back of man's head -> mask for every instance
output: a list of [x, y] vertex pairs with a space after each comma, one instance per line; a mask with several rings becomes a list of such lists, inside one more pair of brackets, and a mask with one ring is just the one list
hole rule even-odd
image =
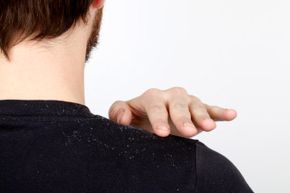
[[15, 45], [27, 38], [35, 40], [46, 38], [54, 38], [59, 36], [70, 29], [80, 18], [86, 23], [86, 16], [90, 7], [94, 0], [0, 0], [0, 52], [2, 52], [8, 57], [9, 50]]

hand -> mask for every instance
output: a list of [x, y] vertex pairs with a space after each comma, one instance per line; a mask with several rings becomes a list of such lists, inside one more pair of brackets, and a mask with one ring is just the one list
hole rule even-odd
[[217, 127], [215, 121], [232, 121], [237, 115], [236, 110], [223, 108], [216, 106], [212, 106], [202, 103], [200, 99], [192, 95], [188, 95], [186, 90], [181, 87], [174, 87], [164, 91], [154, 88], [148, 90], [140, 96], [127, 101], [121, 101], [119, 100], [113, 103], [109, 110], [109, 118], [117, 123], [142, 128], [147, 131], [162, 137], [166, 137], [170, 134], [186, 138], [190, 138], [196, 135], [202, 131], [211, 131]]

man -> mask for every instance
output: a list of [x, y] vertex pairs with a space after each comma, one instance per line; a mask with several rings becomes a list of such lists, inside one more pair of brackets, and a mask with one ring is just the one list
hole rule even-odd
[[[202, 130], [211, 131], [215, 126], [213, 120], [231, 120], [237, 115], [232, 111], [228, 112], [219, 108], [203, 104], [196, 97], [188, 95], [183, 88], [175, 88], [164, 91], [150, 89], [141, 96], [127, 102], [113, 105], [110, 112], [111, 119], [116, 119], [117, 114], [115, 109], [124, 109], [123, 119], [119, 123], [126, 123], [131, 125], [122, 125], [99, 115], [93, 115], [84, 104], [84, 86], [83, 79], [85, 62], [89, 57], [90, 51], [97, 43], [101, 20], [103, 0], [85, 0], [81, 1], [63, 0], [25, 0], [21, 1], [11, 0], [0, 0], [0, 50], [0, 125], [0, 192], [102, 192], [115, 193], [136, 192], [140, 193], [144, 192], [252, 192], [240, 173], [229, 160], [197, 141], [180, 137], [190, 137]], [[167, 123], [167, 105], [169, 109], [170, 118], [173, 123]]]

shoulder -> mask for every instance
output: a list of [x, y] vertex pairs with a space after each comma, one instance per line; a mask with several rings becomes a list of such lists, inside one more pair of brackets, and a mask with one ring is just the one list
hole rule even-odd
[[167, 137], [160, 137], [153, 133], [151, 133], [141, 128], [125, 125], [119, 124], [108, 119], [103, 117], [98, 117], [98, 119], [102, 119], [103, 124], [102, 125], [107, 127], [105, 133], [109, 134], [117, 140], [120, 147], [122, 147], [126, 152], [130, 152], [133, 149], [135, 153], [144, 152], [139, 156], [143, 156], [148, 153], [147, 157], [155, 156], [155, 158], [162, 158], [165, 154], [169, 155], [170, 154], [174, 154], [174, 156], [180, 156], [179, 159], [182, 155], [186, 159], [191, 159], [195, 158], [195, 145], [198, 140], [189, 139], [171, 135]]
[[244, 193], [252, 192], [241, 174], [231, 161], [221, 154], [209, 148], [201, 142], [197, 140], [189, 139], [171, 135], [167, 137], [161, 137], [137, 127], [122, 125], [103, 117], [97, 116], [98, 121], [94, 123], [98, 129], [98, 135], [101, 136], [102, 144], [107, 144], [107, 146], [116, 147], [112, 153], [117, 160], [115, 163], [117, 168], [126, 173], [126, 177], [129, 182], [134, 183], [141, 187], [150, 184], [156, 184], [150, 188], [150, 192], [160, 192], [161, 189], [170, 191], [175, 190], [182, 192], [199, 192]]
[[134, 185], [140, 189], [148, 190], [148, 192], [171, 192], [174, 190], [181, 192], [194, 192], [195, 188], [196, 169], [195, 164], [195, 145], [198, 140], [188, 139], [171, 135], [167, 137], [160, 137], [152, 133], [146, 131], [140, 128], [118, 124], [107, 119], [102, 119], [103, 123], [102, 125], [106, 125], [112, 138], [114, 138], [114, 142], [111, 141], [110, 145], [114, 144], [118, 147], [114, 149], [116, 171], [119, 170], [129, 183]]
[[197, 186], [198, 192], [215, 192], [219, 190], [218, 192], [237, 193], [251, 193], [253, 192], [249, 186], [240, 172], [232, 162], [223, 155], [211, 149], [204, 144], [199, 141], [196, 145], [196, 158]]
[[144, 147], [149, 146], [155, 150], [164, 150], [174, 148], [171, 150], [176, 150], [178, 146], [178, 152], [187, 151], [195, 151], [195, 144], [197, 140], [179, 137], [178, 136], [170, 135], [167, 137], [160, 137], [153, 133], [151, 133], [141, 128], [132, 126], [119, 124], [115, 122], [108, 119], [108, 118], [97, 115], [94, 119], [92, 119], [87, 123], [89, 127], [93, 127], [94, 129], [99, 131], [100, 134], [104, 135], [108, 135], [117, 140], [118, 140], [120, 146], [127, 147], [131, 146], [138, 147]]

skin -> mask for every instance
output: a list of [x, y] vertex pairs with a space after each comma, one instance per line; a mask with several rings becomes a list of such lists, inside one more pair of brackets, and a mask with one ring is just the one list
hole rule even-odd
[[118, 123], [142, 128], [161, 137], [165, 137], [170, 134], [186, 138], [190, 138], [198, 134], [203, 131], [209, 132], [216, 128], [216, 124], [215, 121], [230, 121], [236, 118], [237, 114], [236, 110], [209, 105], [204, 103], [195, 96], [189, 95], [185, 89], [181, 87], [174, 87], [166, 90], [162, 90], [154, 88], [148, 90], [141, 95], [128, 101], [117, 101], [109, 108], [109, 115], [110, 119]]
[[[85, 63], [92, 47], [96, 45], [97, 41], [98, 31], [95, 27], [98, 16], [104, 4], [104, 0], [95, 0], [90, 7], [88, 15], [88, 22], [79, 21], [76, 26], [60, 36], [51, 40], [31, 41], [25, 40], [11, 48], [9, 54], [10, 60], [9, 62], [0, 51], [0, 99], [12, 99], [31, 100], [36, 99], [69, 101], [85, 105], [84, 84], [84, 73]], [[229, 121], [234, 119], [237, 115], [236, 111], [215, 106], [211, 106], [201, 102], [197, 97], [188, 94], [184, 88], [178, 87], [174, 87], [167, 90], [162, 90], [155, 88], [150, 89], [146, 91], [141, 95], [128, 101], [117, 101], [109, 108], [109, 118], [113, 121], [126, 125], [140, 127], [150, 132], [152, 132], [162, 137], [166, 137], [170, 134], [188, 138], [196, 135], [202, 131], [212, 131], [216, 126], [215, 121]]]

